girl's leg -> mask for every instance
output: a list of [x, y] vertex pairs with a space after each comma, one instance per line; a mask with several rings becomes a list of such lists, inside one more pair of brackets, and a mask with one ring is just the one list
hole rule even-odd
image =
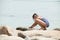
[[46, 25], [47, 27], [46, 23], [39, 19], [37, 19], [35, 20], [37, 24], [40, 24], [38, 25], [42, 27], [40, 29], [46, 30]]
[[46, 30], [46, 28], [44, 28], [41, 26], [42, 27], [38, 30]]

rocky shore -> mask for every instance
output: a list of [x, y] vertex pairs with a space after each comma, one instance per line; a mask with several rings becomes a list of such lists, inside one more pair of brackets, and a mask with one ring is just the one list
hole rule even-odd
[[10, 26], [0, 26], [0, 40], [60, 40], [60, 31], [56, 29], [57, 30], [30, 30], [26, 28], [21, 28], [23, 29], [19, 28], [18, 27], [15, 31], [14, 29], [9, 27]]

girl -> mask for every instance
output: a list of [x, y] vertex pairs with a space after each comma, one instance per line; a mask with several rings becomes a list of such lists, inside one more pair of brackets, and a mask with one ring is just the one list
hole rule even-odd
[[40, 26], [42, 27], [39, 29], [46, 30], [47, 27], [49, 27], [49, 23], [47, 19], [44, 18], [39, 16], [35, 13], [34, 13], [32, 17], [34, 21], [34, 23], [28, 28], [33, 28], [34, 27], [38, 24]]

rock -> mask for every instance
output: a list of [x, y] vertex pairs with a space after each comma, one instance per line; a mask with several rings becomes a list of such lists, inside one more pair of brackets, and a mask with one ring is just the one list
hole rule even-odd
[[[52, 40], [50, 39], [55, 40], [59, 40], [60, 38], [60, 31], [52, 30], [33, 30], [29, 31], [24, 31], [24, 34], [28, 35], [29, 37], [36, 40], [39, 38], [40, 38], [39, 40], [43, 39], [42, 40], [44, 39], [49, 40], [47, 39]], [[36, 37], [37, 39], [35, 39]], [[34, 37], [35, 38], [33, 38], [33, 37]], [[42, 37], [43, 38], [41, 38], [41, 37]]]
[[29, 28], [17, 27], [16, 30], [25, 31], [36, 30], [33, 28]]
[[20, 33], [18, 33], [18, 36], [23, 38], [27, 38], [26, 37], [24, 34]]
[[0, 35], [3, 34], [7, 34], [5, 35], [11, 36], [11, 35], [8, 30], [5, 26], [0, 26]]
[[13, 29], [8, 26], [0, 26], [0, 35], [4, 35], [3, 34], [10, 36], [17, 36], [23, 38], [27, 37], [22, 33], [24, 32], [17, 30], [15, 30]]
[[23, 38], [15, 36], [10, 36], [4, 35], [0, 35], [0, 40], [25, 40]]
[[58, 40], [53, 38], [48, 38], [40, 36], [41, 37], [35, 36], [30, 38], [32, 39], [30, 40]]
[[29, 29], [21, 27], [17, 27], [16, 30], [27, 31]]
[[60, 28], [55, 28], [54, 30], [60, 31]]

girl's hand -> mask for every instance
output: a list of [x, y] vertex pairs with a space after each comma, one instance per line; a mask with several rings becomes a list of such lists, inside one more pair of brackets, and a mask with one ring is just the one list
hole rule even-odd
[[31, 28], [33, 27], [28, 27]]
[[31, 27], [29, 27], [29, 30], [33, 30], [33, 28]]

